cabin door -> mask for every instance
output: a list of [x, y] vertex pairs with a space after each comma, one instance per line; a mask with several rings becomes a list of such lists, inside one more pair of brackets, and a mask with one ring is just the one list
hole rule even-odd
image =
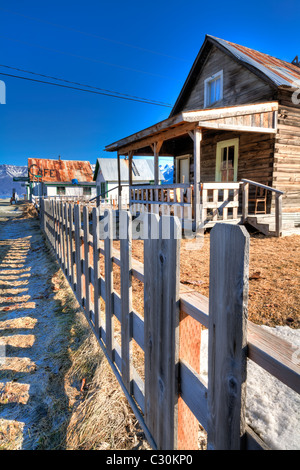
[[179, 157], [177, 160], [178, 164], [177, 169], [178, 167], [177, 174], [177, 182], [180, 183], [189, 183], [190, 164], [189, 157], [190, 156], [185, 156], [183, 157]]
[[229, 140], [223, 141], [217, 143], [216, 164], [216, 172], [215, 176], [216, 182], [232, 182], [237, 181], [238, 160], [239, 144], [239, 139], [233, 139]]

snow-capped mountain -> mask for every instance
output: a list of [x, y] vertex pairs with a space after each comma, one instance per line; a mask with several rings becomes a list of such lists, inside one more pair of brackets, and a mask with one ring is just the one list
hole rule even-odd
[[0, 167], [0, 197], [11, 197], [14, 188], [19, 196], [22, 196], [26, 191], [24, 182], [17, 182], [13, 181], [13, 177], [20, 177], [24, 176], [24, 177], [28, 176], [28, 166], [18, 166], [14, 165], [2, 164]]
[[174, 168], [173, 164], [169, 163], [165, 163], [167, 164], [160, 164], [159, 167], [163, 177], [162, 183], [164, 184], [171, 183], [172, 185], [173, 181], [173, 178]]

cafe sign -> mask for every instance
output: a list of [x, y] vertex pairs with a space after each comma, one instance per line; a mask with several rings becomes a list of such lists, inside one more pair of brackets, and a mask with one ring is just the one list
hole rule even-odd
[[37, 164], [32, 164], [29, 168], [28, 170], [30, 175], [36, 178], [41, 178], [46, 177], [55, 178], [56, 176], [56, 171], [55, 169], [51, 169], [45, 168], [43, 169], [39, 168]]

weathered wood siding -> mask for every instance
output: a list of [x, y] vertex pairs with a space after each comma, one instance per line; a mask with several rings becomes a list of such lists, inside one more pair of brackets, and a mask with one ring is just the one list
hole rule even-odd
[[239, 64], [233, 59], [216, 47], [213, 46], [190, 94], [183, 106], [182, 110], [187, 110], [200, 109], [204, 108], [204, 80], [223, 69], [223, 99], [209, 107], [219, 107], [268, 101], [274, 99], [275, 93], [275, 89], [259, 78], [245, 67]]
[[280, 91], [279, 96], [278, 129], [275, 142], [274, 167], [273, 176], [273, 186], [277, 189], [284, 191], [283, 200], [283, 210], [291, 210], [300, 211], [300, 106], [292, 102], [292, 94], [287, 91]]
[[[238, 178], [239, 181], [243, 178], [251, 179], [261, 183], [271, 185], [272, 181], [274, 146], [275, 139], [273, 135], [265, 134], [229, 132], [203, 130], [203, 138], [201, 144], [201, 152], [200, 177], [202, 182], [211, 182], [215, 181], [216, 157], [217, 143], [224, 140], [239, 138]], [[186, 141], [186, 146], [184, 150], [182, 148], [182, 154], [191, 154], [190, 165], [190, 182], [193, 183], [194, 177], [193, 143]]]

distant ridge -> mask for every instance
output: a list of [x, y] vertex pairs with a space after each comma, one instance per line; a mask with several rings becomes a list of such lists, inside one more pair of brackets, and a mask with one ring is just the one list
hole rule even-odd
[[167, 164], [160, 164], [159, 167], [161, 172], [163, 176], [162, 184], [172, 184], [173, 182], [173, 178], [174, 168], [173, 164], [169, 163], [165, 163]]
[[7, 164], [2, 164], [0, 167], [0, 197], [2, 198], [11, 197], [12, 195], [13, 189], [15, 189], [18, 195], [21, 196], [26, 193], [25, 184], [21, 182], [17, 182], [13, 181], [13, 177], [17, 177], [28, 176], [28, 166], [19, 166]]

